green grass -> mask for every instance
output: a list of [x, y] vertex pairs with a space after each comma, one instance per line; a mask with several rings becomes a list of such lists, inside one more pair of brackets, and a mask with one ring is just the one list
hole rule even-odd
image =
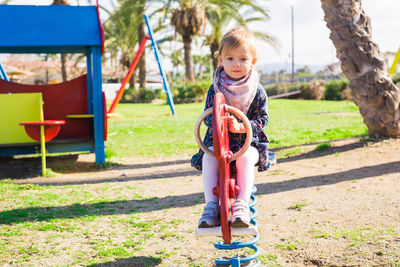
[[[204, 108], [204, 103], [176, 104], [176, 117], [172, 116], [168, 105], [140, 104], [119, 104], [115, 112], [122, 116], [109, 120], [108, 139], [106, 143], [108, 157], [114, 156], [119, 157], [148, 156], [169, 156], [176, 155], [189, 156], [195, 153], [198, 148], [193, 135], [194, 125]], [[357, 108], [354, 103], [347, 101], [324, 101], [302, 100], [288, 100], [274, 99], [269, 101], [270, 119], [266, 131], [271, 143], [270, 147], [282, 147], [347, 138], [363, 136], [367, 136], [367, 129]]]
[[301, 211], [303, 207], [307, 206], [309, 204], [305, 201], [307, 200], [303, 200], [302, 202], [298, 202], [293, 204], [288, 207], [288, 209], [291, 209]]
[[202, 104], [186, 104], [176, 105], [177, 116], [172, 116], [168, 105], [136, 104], [120, 104], [115, 111], [122, 116], [109, 120], [109, 137], [106, 143], [107, 148], [113, 152], [118, 157], [147, 156], [169, 156], [177, 154], [183, 154], [188, 155], [195, 152], [197, 147], [193, 134], [195, 122], [202, 112]]
[[271, 141], [271, 147], [297, 145], [330, 140], [363, 136], [367, 135], [367, 128], [364, 123], [357, 107], [354, 103], [347, 101], [324, 101], [302, 100], [270, 100], [270, 121], [267, 130], [268, 135]]
[[0, 181], [0, 265], [35, 266], [42, 259], [50, 259], [60, 257], [66, 254], [68, 259], [64, 264], [69, 265], [93, 265], [123, 259], [129, 264], [140, 262], [145, 266], [152, 266], [177, 253], [160, 245], [159, 255], [137, 256], [138, 252], [153, 245], [160, 240], [186, 240], [178, 226], [185, 221], [181, 218], [164, 218], [162, 214], [156, 216], [146, 212], [137, 213], [131, 210], [141, 210], [140, 206], [151, 205], [157, 207], [161, 205], [163, 200], [153, 196], [144, 196], [140, 186], [128, 186], [124, 183], [109, 183], [54, 186], [42, 186], [30, 184], [21, 185], [9, 183], [9, 181]]

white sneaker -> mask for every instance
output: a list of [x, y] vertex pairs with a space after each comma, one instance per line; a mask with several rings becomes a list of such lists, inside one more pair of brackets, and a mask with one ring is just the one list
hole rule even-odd
[[231, 226], [234, 227], [249, 227], [250, 225], [250, 211], [248, 203], [245, 201], [240, 199], [236, 199], [233, 203], [231, 208], [232, 210]]
[[220, 215], [219, 217], [220, 209], [218, 203], [214, 201], [210, 201], [205, 205], [203, 214], [198, 223], [198, 228], [211, 228], [220, 225]]

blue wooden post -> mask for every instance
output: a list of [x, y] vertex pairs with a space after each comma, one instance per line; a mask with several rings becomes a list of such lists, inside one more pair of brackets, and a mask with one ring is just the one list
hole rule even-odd
[[91, 50], [90, 57], [91, 71], [92, 79], [90, 79], [92, 82], [92, 103], [94, 118], [94, 136], [95, 146], [96, 164], [105, 164], [104, 130], [103, 125], [104, 125], [103, 116], [103, 104], [102, 89], [101, 54], [101, 47], [92, 47]]
[[161, 61], [159, 57], [159, 52], [157, 44], [153, 37], [153, 32], [150, 26], [149, 21], [147, 15], [143, 15], [147, 26], [149, 35], [151, 40], [156, 60], [158, 64], [159, 70], [162, 78], [163, 86], [165, 92], [167, 96], [167, 100], [173, 115], [176, 115], [174, 105], [172, 94], [167, 78], [162, 67]]
[[88, 98], [88, 114], [94, 114], [93, 109], [93, 84], [92, 79], [93, 79], [92, 60], [92, 51], [89, 47], [86, 52], [87, 70], [87, 79], [86, 84], [87, 82]]

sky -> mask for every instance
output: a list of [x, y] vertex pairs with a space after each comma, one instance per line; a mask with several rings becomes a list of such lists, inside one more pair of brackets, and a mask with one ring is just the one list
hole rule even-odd
[[[291, 62], [291, 11], [291, 2], [294, 2], [294, 58], [296, 64], [329, 64], [333, 62], [337, 62], [336, 56], [336, 52], [329, 37], [330, 32], [326, 25], [322, 8], [319, 0], [271, 0], [266, 5], [269, 9], [271, 19], [262, 26], [269, 33], [277, 37], [281, 44], [280, 50], [278, 53], [264, 43], [258, 42], [258, 48], [261, 62], [287, 62]], [[372, 39], [380, 48], [381, 52], [397, 52], [400, 46], [400, 29], [398, 26], [400, 22], [400, 0], [386, 0], [382, 1], [374, 0], [362, 0], [362, 6], [366, 14], [370, 17], [372, 26]]]
[[[319, 0], [272, 0], [266, 1], [260, 0], [260, 2], [265, 2], [265, 6], [269, 9], [271, 20], [252, 26], [257, 29], [265, 29], [266, 32], [274, 36], [279, 40], [280, 46], [279, 52], [275, 50], [263, 41], [257, 41], [258, 57], [258, 64], [276, 63], [291, 64], [291, 53], [292, 49], [291, 30], [291, 6], [293, 3], [294, 17], [294, 60], [296, 65], [327, 65], [338, 61], [336, 58], [336, 52], [329, 38], [329, 31], [323, 18], [323, 12]], [[362, 5], [367, 15], [371, 18], [372, 26], [372, 39], [380, 48], [381, 52], [397, 52], [400, 46], [400, 29], [398, 26], [400, 23], [400, 0], [386, 0], [382, 1], [374, 0], [362, 0]], [[12, 0], [10, 4], [42, 4], [46, 5], [52, 3], [52, 0]], [[99, 0], [100, 4], [110, 8], [110, 0]], [[88, 0], [79, 0], [80, 4], [86, 4]], [[71, 4], [78, 0], [70, 0]]]

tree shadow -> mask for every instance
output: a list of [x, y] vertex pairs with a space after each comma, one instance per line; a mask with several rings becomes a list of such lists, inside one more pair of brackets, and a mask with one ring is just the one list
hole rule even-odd
[[[145, 180], [171, 178], [190, 176], [200, 176], [201, 172], [196, 170], [192, 171], [177, 171], [160, 173], [144, 174], [140, 174], [132, 176], [127, 176], [124, 174], [116, 177], [112, 177], [101, 179], [96, 178], [94, 179], [83, 178], [78, 180], [70, 181], [55, 181], [47, 180], [43, 182], [34, 182], [33, 184], [44, 186], [50, 186], [48, 185], [54, 186], [75, 185], [90, 184], [109, 183], [124, 182]], [[32, 184], [32, 182], [18, 182], [18, 184]]]
[[[46, 166], [55, 172], [64, 174], [81, 173], [101, 172], [105, 170], [118, 170], [135, 169], [157, 167], [184, 164], [190, 164], [190, 160], [181, 160], [163, 161], [151, 163], [129, 164], [112, 164], [108, 167], [104, 168], [98, 168], [93, 162], [77, 161], [79, 156], [80, 155], [74, 154], [73, 155], [53, 156], [46, 157]], [[21, 158], [5, 157], [0, 157], [0, 179], [8, 178], [13, 179], [21, 179], [32, 178], [40, 176], [41, 168], [41, 157], [25, 157]], [[166, 174], [167, 178], [175, 176], [169, 176]]]
[[[41, 169], [41, 157], [0, 157], [0, 179], [5, 178], [20, 179], [36, 177], [40, 175]], [[77, 154], [69, 154], [71, 155], [53, 156], [46, 156], [46, 167], [55, 170], [76, 170], [80, 172], [85, 171], [98, 171], [94, 163], [84, 162], [86, 163], [77, 162], [79, 155]]]
[[321, 186], [334, 184], [346, 181], [356, 180], [374, 177], [392, 173], [400, 173], [400, 161], [395, 161], [388, 163], [363, 167], [340, 172], [322, 175], [317, 175], [288, 180], [280, 182], [267, 183], [257, 184], [257, 194], [267, 194], [278, 193], [297, 189], [301, 188], [305, 188]]
[[191, 161], [188, 159], [186, 160], [178, 160], [166, 161], [151, 163], [133, 164], [124, 165], [120, 165], [116, 166], [116, 169], [133, 169], [142, 168], [159, 167], [173, 165], [186, 164], [190, 164]]
[[118, 259], [114, 261], [110, 262], [96, 264], [86, 265], [89, 267], [132, 267], [139, 267], [148, 266], [148, 267], [161, 265], [160, 264], [162, 263], [162, 259], [158, 257], [148, 256], [136, 256], [131, 258], [123, 259]]
[[[19, 223], [29, 221], [49, 221], [53, 219], [64, 218], [72, 218], [88, 216], [98, 216], [147, 212], [178, 207], [187, 207], [196, 205], [203, 202], [203, 192], [176, 196], [170, 196], [161, 198], [155, 197], [144, 199], [135, 200], [102, 202], [90, 204], [75, 204], [66, 206], [54, 207], [41, 207], [23, 208], [5, 211], [0, 211], [0, 224], [8, 224]], [[388, 163], [363, 167], [336, 173], [321, 175], [308, 176], [296, 179], [288, 180], [281, 182], [277, 182], [257, 184], [258, 190], [257, 195], [264, 195], [289, 191], [297, 189], [328, 185], [351, 180], [369, 178], [391, 173], [400, 173], [400, 160]]]
[[54, 160], [54, 163], [49, 161], [49, 167], [56, 172], [66, 174], [85, 172], [98, 172], [106, 170], [116, 170], [137, 169], [168, 166], [173, 165], [186, 164], [190, 164], [190, 160], [179, 160], [163, 161], [146, 163], [130, 164], [123, 164], [115, 163], [111, 162], [109, 167], [99, 168], [95, 166], [94, 162], [75, 162], [72, 164], [65, 165], [67, 163], [60, 160]]
[[87, 204], [74, 204], [70, 205], [53, 207], [54, 206], [22, 208], [4, 211], [0, 211], [0, 224], [10, 224], [31, 221], [49, 221], [55, 219], [68, 219], [89, 216], [103, 216], [108, 215], [140, 213], [172, 208], [193, 206], [203, 202], [203, 193], [194, 193], [186, 195], [161, 197], [163, 198], [154, 197], [135, 200], [112, 201]]
[[[293, 156], [289, 156], [285, 158], [282, 158], [278, 159], [278, 164], [281, 163], [291, 162], [293, 161], [305, 159], [316, 158], [318, 157], [340, 153], [352, 150], [363, 147], [368, 143], [365, 141], [360, 141], [354, 143], [346, 144], [339, 146], [334, 146], [328, 147], [320, 151], [315, 149], [308, 152]], [[289, 149], [299, 147], [304, 147], [304, 145], [299, 145], [301, 146], [296, 146], [284, 148], [276, 148], [270, 150], [276, 153], [285, 149]], [[307, 146], [308, 146], [325, 143], [330, 143], [328, 142], [315, 142], [317, 143], [307, 144]]]

